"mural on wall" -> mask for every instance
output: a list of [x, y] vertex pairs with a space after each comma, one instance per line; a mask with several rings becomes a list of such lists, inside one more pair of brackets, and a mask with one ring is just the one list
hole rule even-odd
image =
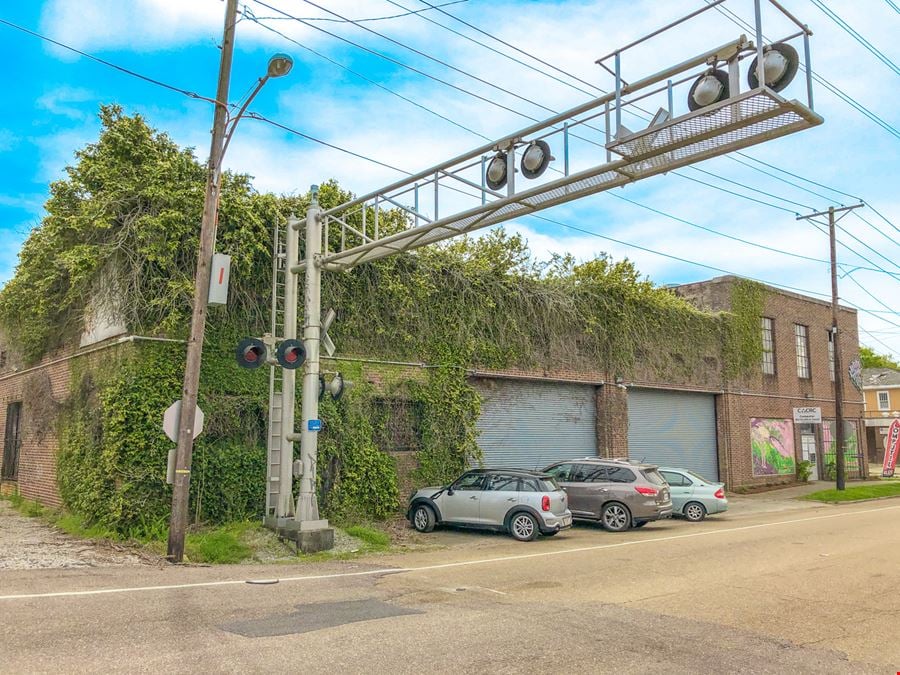
[[[856, 422], [844, 420], [844, 440], [845, 476], [850, 477], [860, 477], [860, 464], [859, 443]], [[825, 420], [822, 426], [823, 443], [824, 447], [825, 479], [834, 479], [836, 475], [835, 463], [836, 449], [834, 441], [836, 424], [835, 420]]]
[[792, 420], [785, 419], [751, 418], [751, 448], [754, 476], [781, 475], [790, 475], [795, 473], [794, 430]]

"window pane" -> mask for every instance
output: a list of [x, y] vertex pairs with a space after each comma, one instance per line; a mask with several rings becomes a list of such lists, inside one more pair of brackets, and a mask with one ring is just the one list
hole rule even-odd
[[762, 356], [762, 370], [765, 375], [775, 375], [775, 354], [773, 326], [773, 319], [766, 317], [761, 317]]
[[650, 482], [656, 485], [665, 485], [666, 483], [659, 471], [652, 469], [641, 470], [642, 475]]
[[879, 410], [888, 410], [890, 407], [889, 392], [885, 391], [880, 391], [877, 393], [878, 399], [878, 406]]
[[484, 474], [473, 473], [471, 474], [466, 474], [459, 479], [453, 487], [456, 490], [481, 490], [483, 486], [485, 477]]
[[548, 469], [546, 473], [560, 481], [565, 482], [569, 481], [573, 471], [573, 465], [569, 463], [565, 463], [554, 466]]
[[518, 491], [518, 485], [519, 477], [499, 474], [498, 474], [489, 477], [486, 489], [492, 491]]
[[795, 323], [795, 336], [797, 369], [797, 374], [799, 378], [806, 379], [810, 379], [810, 368], [808, 342], [808, 330], [806, 326]]
[[611, 466], [607, 468], [608, 481], [622, 483], [630, 483], [635, 481], [635, 475], [631, 470], [625, 467], [615, 467]]
[[683, 477], [679, 474], [671, 472], [661, 471], [660, 473], [664, 479], [669, 485], [674, 486], [680, 486], [684, 483]]

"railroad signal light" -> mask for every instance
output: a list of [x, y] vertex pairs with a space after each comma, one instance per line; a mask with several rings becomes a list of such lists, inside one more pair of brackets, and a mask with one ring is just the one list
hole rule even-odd
[[485, 173], [485, 180], [488, 187], [493, 190], [498, 190], [506, 184], [507, 180], [507, 159], [505, 153], [499, 152], [488, 163]]
[[549, 145], [544, 140], [537, 140], [529, 143], [522, 155], [521, 166], [522, 174], [527, 178], [531, 179], [539, 177], [547, 168], [554, 157], [552, 157]]
[[[765, 85], [778, 93], [791, 82], [797, 73], [799, 65], [799, 56], [797, 52], [791, 45], [784, 43], [776, 43], [764, 48], [763, 61], [763, 66]], [[748, 75], [748, 83], [751, 89], [759, 87], [758, 75], [757, 58], [753, 58]]]
[[688, 107], [692, 112], [726, 99], [730, 94], [728, 75], [724, 70], [713, 69], [697, 79], [691, 87], [688, 96]]
[[329, 383], [326, 383], [324, 376], [320, 375], [319, 380], [319, 400], [323, 399], [326, 393], [330, 395], [332, 399], [336, 401], [340, 399], [348, 386], [350, 385], [350, 381], [345, 381], [341, 373], [338, 371]]
[[262, 340], [255, 338], [245, 338], [239, 342], [236, 351], [236, 357], [238, 365], [243, 368], [252, 369], [258, 368], [266, 362], [267, 356], [267, 349]]
[[302, 343], [295, 339], [287, 339], [280, 343], [276, 352], [276, 359], [278, 364], [284, 368], [292, 370], [299, 368], [304, 362], [306, 358], [306, 351]]

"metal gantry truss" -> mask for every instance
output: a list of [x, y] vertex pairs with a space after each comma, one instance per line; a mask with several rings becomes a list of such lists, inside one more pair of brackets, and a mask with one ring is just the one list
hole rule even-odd
[[[756, 30], [755, 43], [744, 35], [678, 64], [629, 84], [620, 76], [623, 52], [725, 1], [719, 0], [603, 58], [615, 58], [616, 90], [375, 191], [322, 212], [323, 248], [319, 263], [324, 270], [340, 270], [457, 236], [747, 147], [821, 124], [823, 119], [813, 111], [808, 39], [812, 32], [773, 0], [755, 0]], [[763, 62], [760, 1], [769, 2], [800, 29], [774, 42], [802, 38], [807, 83], [805, 103], [785, 98], [766, 86], [740, 92], [739, 61], [749, 55]], [[672, 92], [718, 64], [728, 65], [731, 97], [699, 110], [677, 115]], [[560, 157], [542, 178], [531, 181], [516, 175], [517, 160], [531, 141], [551, 142]], [[633, 110], [637, 103], [656, 95], [667, 99], [648, 128], [633, 133], [622, 124], [623, 112]], [[486, 164], [499, 152], [507, 155], [507, 184], [500, 190], [490, 190], [485, 181]], [[408, 226], [400, 231], [386, 229], [382, 213], [387, 209], [399, 209], [407, 216]], [[328, 249], [339, 238], [328, 233], [340, 230], [338, 250]], [[291, 270], [299, 273], [306, 265], [300, 261]]]

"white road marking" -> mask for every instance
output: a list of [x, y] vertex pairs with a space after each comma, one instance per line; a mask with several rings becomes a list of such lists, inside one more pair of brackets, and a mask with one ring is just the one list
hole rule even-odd
[[[731, 533], [777, 526], [875, 513], [900, 509], [898, 505], [886, 507], [750, 525], [621, 542], [526, 554], [520, 554], [411, 567], [382, 568], [362, 571], [288, 577], [277, 579], [282, 583], [310, 581], [389, 574], [411, 573], [504, 562], [515, 561], [648, 544]], [[236, 585], [246, 585], [247, 579], [228, 580], [164, 585], [39, 593], [3, 595], [0, 600], [16, 600], [46, 598], [91, 596], [98, 595], [197, 588]]]

